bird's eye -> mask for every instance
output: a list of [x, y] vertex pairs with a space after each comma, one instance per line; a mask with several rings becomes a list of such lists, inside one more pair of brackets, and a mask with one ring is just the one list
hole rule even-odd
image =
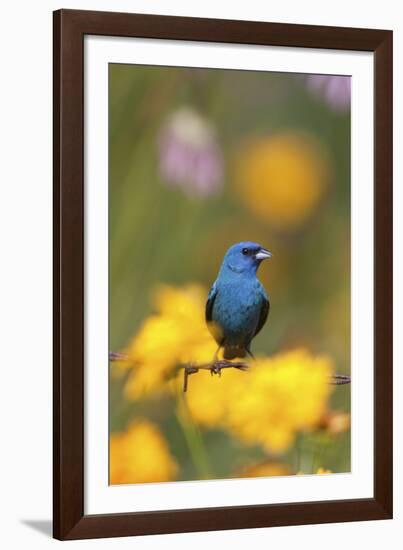
[[249, 251], [249, 249], [247, 248], [243, 248], [242, 250], [242, 254], [244, 255], [248, 255]]

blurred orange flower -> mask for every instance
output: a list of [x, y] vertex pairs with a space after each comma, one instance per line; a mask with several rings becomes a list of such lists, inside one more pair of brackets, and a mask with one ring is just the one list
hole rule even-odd
[[328, 157], [323, 147], [310, 135], [289, 132], [261, 138], [251, 142], [246, 147], [244, 151], [240, 153], [237, 167], [238, 185], [238, 191], [245, 204], [258, 216], [278, 229], [291, 229], [305, 222], [318, 204], [325, 191], [329, 176], [329, 168]]
[[342, 433], [346, 431], [350, 428], [350, 414], [346, 412], [342, 411], [327, 411], [319, 423], [319, 427], [327, 431], [327, 433], [334, 435]]
[[139, 419], [131, 424], [125, 432], [112, 434], [110, 438], [110, 484], [125, 484], [170, 481], [175, 479], [178, 469], [176, 462], [170, 453], [167, 443], [157, 426], [146, 420]]

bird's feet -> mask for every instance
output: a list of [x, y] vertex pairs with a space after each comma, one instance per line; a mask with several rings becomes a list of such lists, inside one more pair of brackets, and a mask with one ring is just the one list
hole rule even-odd
[[210, 367], [210, 370], [211, 376], [216, 375], [218, 375], [220, 378], [221, 376], [221, 372], [223, 367], [227, 365], [227, 362], [225, 361], [215, 360]]
[[235, 368], [241, 370], [248, 370], [248, 366], [247, 363], [230, 361], [224, 359], [222, 360], [217, 360], [212, 363], [209, 368], [211, 375], [212, 376], [217, 374], [220, 378], [222, 369], [227, 368]]

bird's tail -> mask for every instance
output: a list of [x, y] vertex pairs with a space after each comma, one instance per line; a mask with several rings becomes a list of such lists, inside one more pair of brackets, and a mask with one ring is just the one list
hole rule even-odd
[[245, 348], [242, 348], [238, 346], [230, 345], [226, 345], [224, 348], [224, 359], [229, 360], [237, 358], [241, 358], [245, 357], [247, 352], [246, 352]]

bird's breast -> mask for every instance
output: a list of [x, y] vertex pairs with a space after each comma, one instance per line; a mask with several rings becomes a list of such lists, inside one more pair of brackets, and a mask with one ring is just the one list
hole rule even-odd
[[219, 324], [225, 333], [249, 333], [254, 331], [259, 318], [262, 301], [262, 297], [259, 284], [242, 281], [237, 284], [228, 284], [221, 287], [218, 293], [213, 312], [213, 320]]

